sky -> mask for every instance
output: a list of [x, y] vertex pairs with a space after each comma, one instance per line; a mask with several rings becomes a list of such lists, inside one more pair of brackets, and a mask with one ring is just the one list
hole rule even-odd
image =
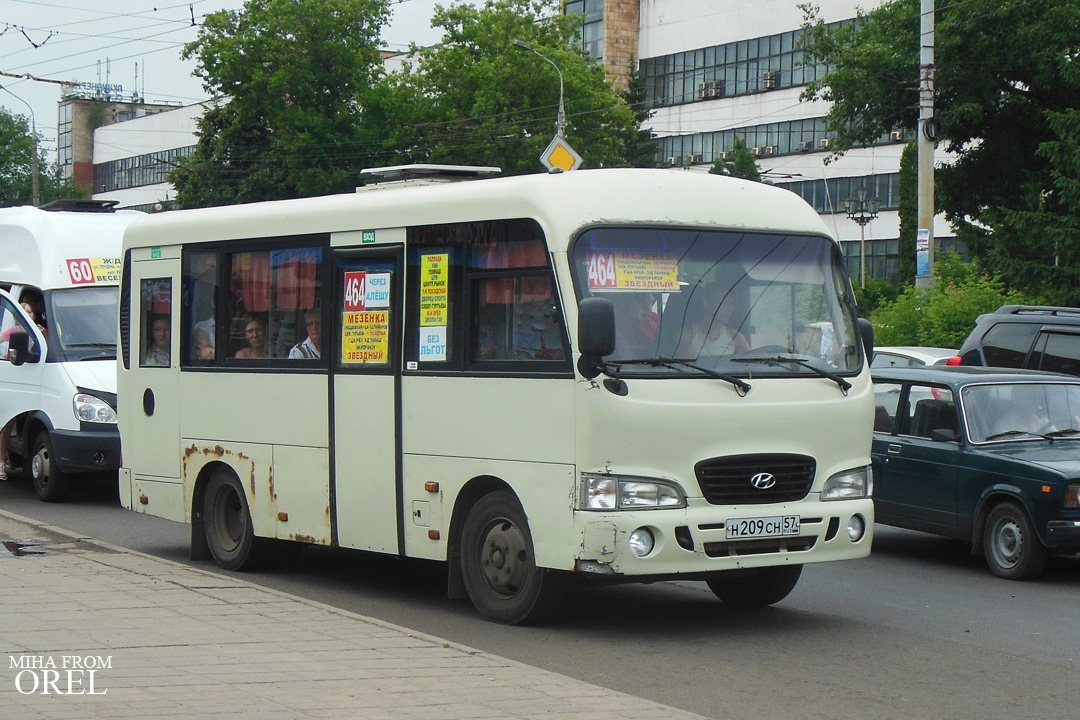
[[[148, 102], [166, 102], [187, 105], [207, 98], [199, 80], [192, 76], [194, 62], [180, 60], [181, 47], [197, 37], [197, 25], [205, 15], [224, 9], [241, 9], [244, 0], [39, 0], [0, 0], [0, 72], [21, 75], [27, 73], [41, 79], [120, 85], [126, 97], [136, 90]], [[57, 126], [57, 105], [61, 95], [61, 85], [0, 75], [0, 104], [11, 113], [31, 117], [50, 160], [55, 161]], [[411, 41], [423, 46], [436, 43], [441, 35], [429, 26], [435, 4], [452, 5], [456, 0], [391, 0], [391, 24], [381, 34], [386, 49], [405, 51]]]

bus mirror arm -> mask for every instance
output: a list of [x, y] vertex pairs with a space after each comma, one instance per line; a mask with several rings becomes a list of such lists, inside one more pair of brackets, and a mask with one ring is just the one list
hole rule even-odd
[[30, 350], [30, 335], [23, 330], [17, 330], [12, 332], [9, 338], [8, 357], [12, 365], [20, 366], [27, 362], [34, 363], [38, 362], [39, 358], [39, 352]]
[[579, 302], [578, 315], [578, 344], [581, 355], [577, 365], [579, 372], [587, 379], [592, 380], [601, 373], [609, 373], [608, 367], [602, 359], [614, 352], [615, 342], [615, 314], [614, 305], [609, 299], [601, 297], [588, 297]]
[[857, 321], [859, 333], [862, 341], [867, 363], [872, 360], [874, 349], [874, 330], [870, 321], [865, 318], [858, 318]]

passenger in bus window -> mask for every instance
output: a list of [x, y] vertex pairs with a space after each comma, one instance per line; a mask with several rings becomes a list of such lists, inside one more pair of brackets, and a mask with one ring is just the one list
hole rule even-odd
[[48, 333], [41, 317], [41, 313], [37, 312], [35, 305], [27, 300], [22, 300], [21, 305], [22, 307], [31, 321], [34, 322], [45, 338], [48, 338]]
[[305, 311], [305, 318], [307, 337], [301, 342], [292, 347], [287, 357], [294, 359], [317, 359], [321, 357], [321, 310], [317, 307]]
[[625, 292], [613, 297], [616, 302], [616, 348], [614, 356], [620, 358], [636, 358], [655, 355], [660, 323], [660, 315], [655, 311], [656, 301], [653, 293]]
[[244, 335], [247, 346], [240, 349], [233, 357], [237, 358], [265, 358], [269, 356], [268, 352], [266, 322], [260, 316], [245, 316], [243, 323]]
[[157, 314], [152, 316], [150, 327], [151, 343], [147, 349], [143, 364], [144, 366], [159, 367], [168, 367], [170, 363], [170, 346], [171, 342], [170, 319], [165, 315]]
[[739, 331], [730, 290], [720, 280], [707, 278], [690, 295], [682, 340], [677, 351], [677, 358], [693, 358], [743, 353], [749, 351], [750, 347], [746, 337]]
[[192, 334], [192, 344], [194, 352], [194, 358], [200, 360], [213, 360], [215, 356], [215, 350], [213, 340], [205, 328], [196, 327]]

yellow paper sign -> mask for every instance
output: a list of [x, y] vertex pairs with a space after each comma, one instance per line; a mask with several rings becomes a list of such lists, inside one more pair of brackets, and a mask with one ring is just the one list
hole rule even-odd
[[385, 364], [389, 362], [388, 352], [389, 344], [389, 311], [367, 311], [365, 312], [347, 312], [343, 314], [342, 331], [342, 362], [346, 364]]
[[448, 256], [446, 253], [422, 255], [420, 266], [421, 281], [420, 296], [420, 325], [425, 326], [447, 326], [448, 290]]

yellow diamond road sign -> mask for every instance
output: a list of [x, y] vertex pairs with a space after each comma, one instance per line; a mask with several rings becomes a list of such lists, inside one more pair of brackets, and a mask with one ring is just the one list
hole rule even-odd
[[541, 155], [540, 160], [550, 170], [556, 168], [566, 171], [577, 169], [582, 164], [582, 158], [578, 154], [561, 135], [556, 135]]

